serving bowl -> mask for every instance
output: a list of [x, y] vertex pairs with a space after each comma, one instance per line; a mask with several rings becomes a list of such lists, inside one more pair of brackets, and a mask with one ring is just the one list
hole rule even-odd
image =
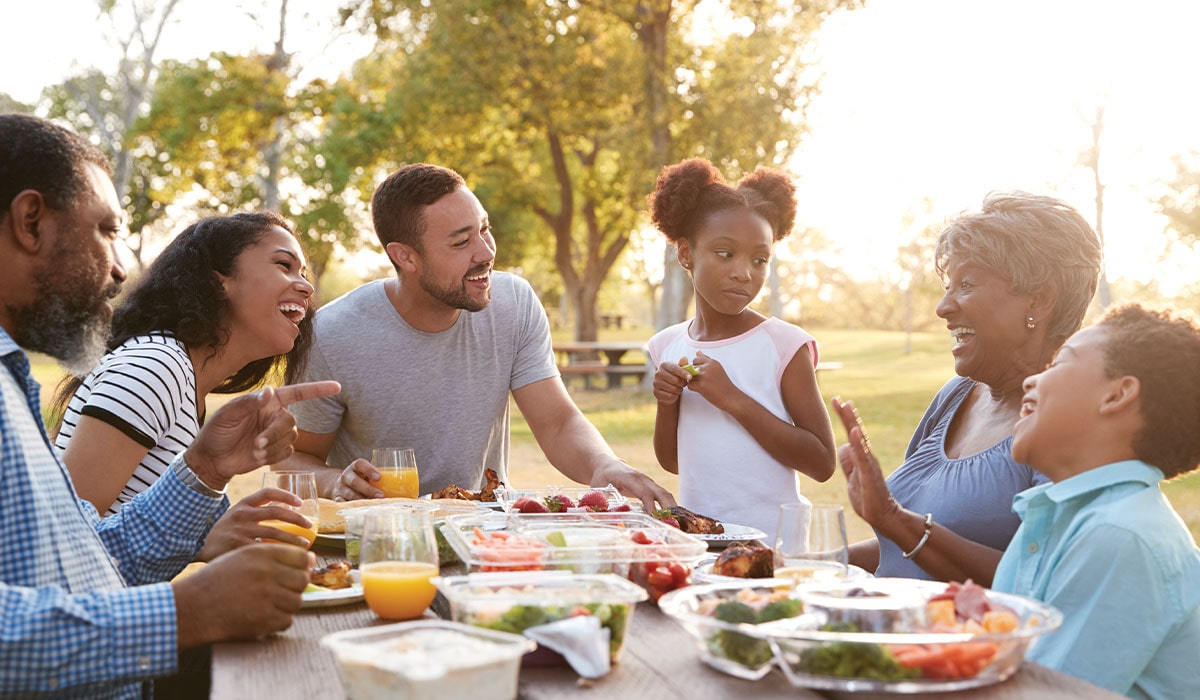
[[[918, 694], [965, 689], [1003, 681], [1016, 672], [1033, 642], [1062, 623], [1062, 613], [1037, 601], [974, 586], [912, 580], [867, 578], [850, 581], [813, 583], [792, 587], [789, 594], [803, 605], [803, 613], [789, 620], [731, 628], [751, 640], [766, 644], [772, 652], [772, 663], [779, 666], [793, 686], [825, 690], [904, 693]], [[770, 670], [758, 643], [754, 657], [729, 659], [728, 647], [715, 644], [718, 633], [732, 630], [728, 625], [705, 617], [704, 601], [738, 591], [738, 583], [696, 585], [664, 596], [659, 608], [682, 624], [697, 641], [701, 659], [720, 670], [742, 677], [760, 677]], [[978, 613], [979, 619], [964, 620], [962, 611]], [[754, 586], [749, 580], [740, 587]]]

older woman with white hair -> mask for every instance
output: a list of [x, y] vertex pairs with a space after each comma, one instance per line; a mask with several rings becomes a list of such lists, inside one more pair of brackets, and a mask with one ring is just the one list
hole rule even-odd
[[[987, 196], [980, 211], [959, 216], [940, 234], [934, 259], [947, 290], [936, 309], [951, 334], [956, 375], [935, 396], [911, 439], [903, 463], [885, 480], [874, 456], [857, 463], [845, 445], [840, 454], [853, 507], [874, 529], [878, 538], [852, 545], [851, 562], [882, 576], [966, 580], [989, 586], [1002, 553], [1021, 522], [1011, 508], [1014, 495], [1047, 479], [1011, 457], [1012, 430], [1021, 408], [1023, 379], [1044, 369], [1067, 337], [1080, 328], [1097, 285], [1102, 253], [1097, 235], [1078, 212], [1057, 199], [1017, 192]], [[834, 406], [853, 441], [866, 439], [855, 406], [834, 398]]]

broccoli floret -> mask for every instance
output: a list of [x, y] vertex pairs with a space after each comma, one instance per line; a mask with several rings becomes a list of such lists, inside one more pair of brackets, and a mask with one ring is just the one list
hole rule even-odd
[[783, 599], [768, 604], [758, 613], [758, 622], [763, 623], [797, 616], [800, 612], [802, 608], [802, 604], [799, 600], [791, 599]]

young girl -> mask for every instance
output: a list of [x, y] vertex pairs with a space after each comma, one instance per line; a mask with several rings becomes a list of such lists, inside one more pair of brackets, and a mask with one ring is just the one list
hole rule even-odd
[[[80, 498], [90, 501], [101, 512], [111, 514], [158, 479], [176, 455], [188, 447], [204, 417], [205, 400], [209, 393], [237, 393], [261, 386], [274, 371], [285, 369], [289, 377], [296, 372], [312, 338], [309, 301], [314, 289], [307, 279], [303, 255], [289, 223], [271, 211], [209, 218], [188, 227], [171, 242], [115, 310], [107, 354], [87, 378], [67, 377], [59, 387], [54, 414], [63, 416], [55, 441]], [[302, 524], [289, 510], [265, 505], [268, 501], [291, 501], [289, 497], [258, 492], [244, 500], [216, 525], [198, 559], [205, 560], [221, 551], [261, 536], [290, 542], [298, 539], [257, 522], [272, 517]]]
[[817, 350], [814, 338], [796, 325], [764, 316], [748, 308], [765, 283], [775, 242], [790, 234], [795, 215], [794, 185], [780, 172], [761, 168], [730, 187], [710, 162], [696, 158], [662, 169], [650, 199], [652, 221], [676, 247], [678, 263], [691, 274], [695, 289], [696, 317], [658, 332], [649, 342], [649, 355], [658, 368], [652, 385], [658, 404], [654, 441], [656, 456], [666, 470], [680, 475], [680, 504], [724, 522], [751, 526], [766, 532], [773, 543], [781, 503], [808, 503], [799, 490], [797, 472], [823, 482], [832, 475], [836, 461], [832, 428], [815, 380]]

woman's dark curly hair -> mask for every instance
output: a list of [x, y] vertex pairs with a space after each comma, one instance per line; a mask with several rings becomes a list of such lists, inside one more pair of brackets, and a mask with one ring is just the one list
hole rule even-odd
[[1106, 373], [1111, 379], [1131, 375], [1139, 380], [1143, 426], [1134, 440], [1134, 451], [1139, 459], [1160, 469], [1168, 479], [1190, 472], [1200, 465], [1200, 328], [1190, 320], [1161, 311], [1147, 310], [1135, 304], [1110, 311], [1098, 325], [1107, 331], [1103, 352]]
[[783, 172], [761, 167], [732, 186], [726, 183], [719, 171], [705, 158], [692, 158], [662, 169], [657, 179], [655, 191], [649, 197], [652, 223], [673, 243], [681, 239], [690, 240], [712, 213], [733, 209], [747, 209], [761, 216], [771, 227], [774, 241], [778, 242], [791, 233], [796, 215], [795, 185]]
[[[259, 242], [270, 228], [277, 227], [295, 235], [291, 224], [274, 212], [254, 212], [207, 218], [187, 227], [158, 256], [114, 311], [112, 330], [107, 346], [109, 353], [132, 337], [153, 332], [170, 332], [188, 348], [209, 348], [214, 355], [229, 339], [225, 324], [229, 309], [219, 274], [228, 277], [234, 275], [238, 258], [243, 251]], [[223, 381], [213, 392], [227, 394], [256, 388], [283, 369], [285, 384], [294, 381], [302, 370], [312, 338], [311, 308], [299, 324], [299, 335], [288, 354], [259, 359], [248, 364]], [[52, 413], [60, 417], [74, 393], [82, 383], [82, 378], [69, 376], [59, 384]]]

